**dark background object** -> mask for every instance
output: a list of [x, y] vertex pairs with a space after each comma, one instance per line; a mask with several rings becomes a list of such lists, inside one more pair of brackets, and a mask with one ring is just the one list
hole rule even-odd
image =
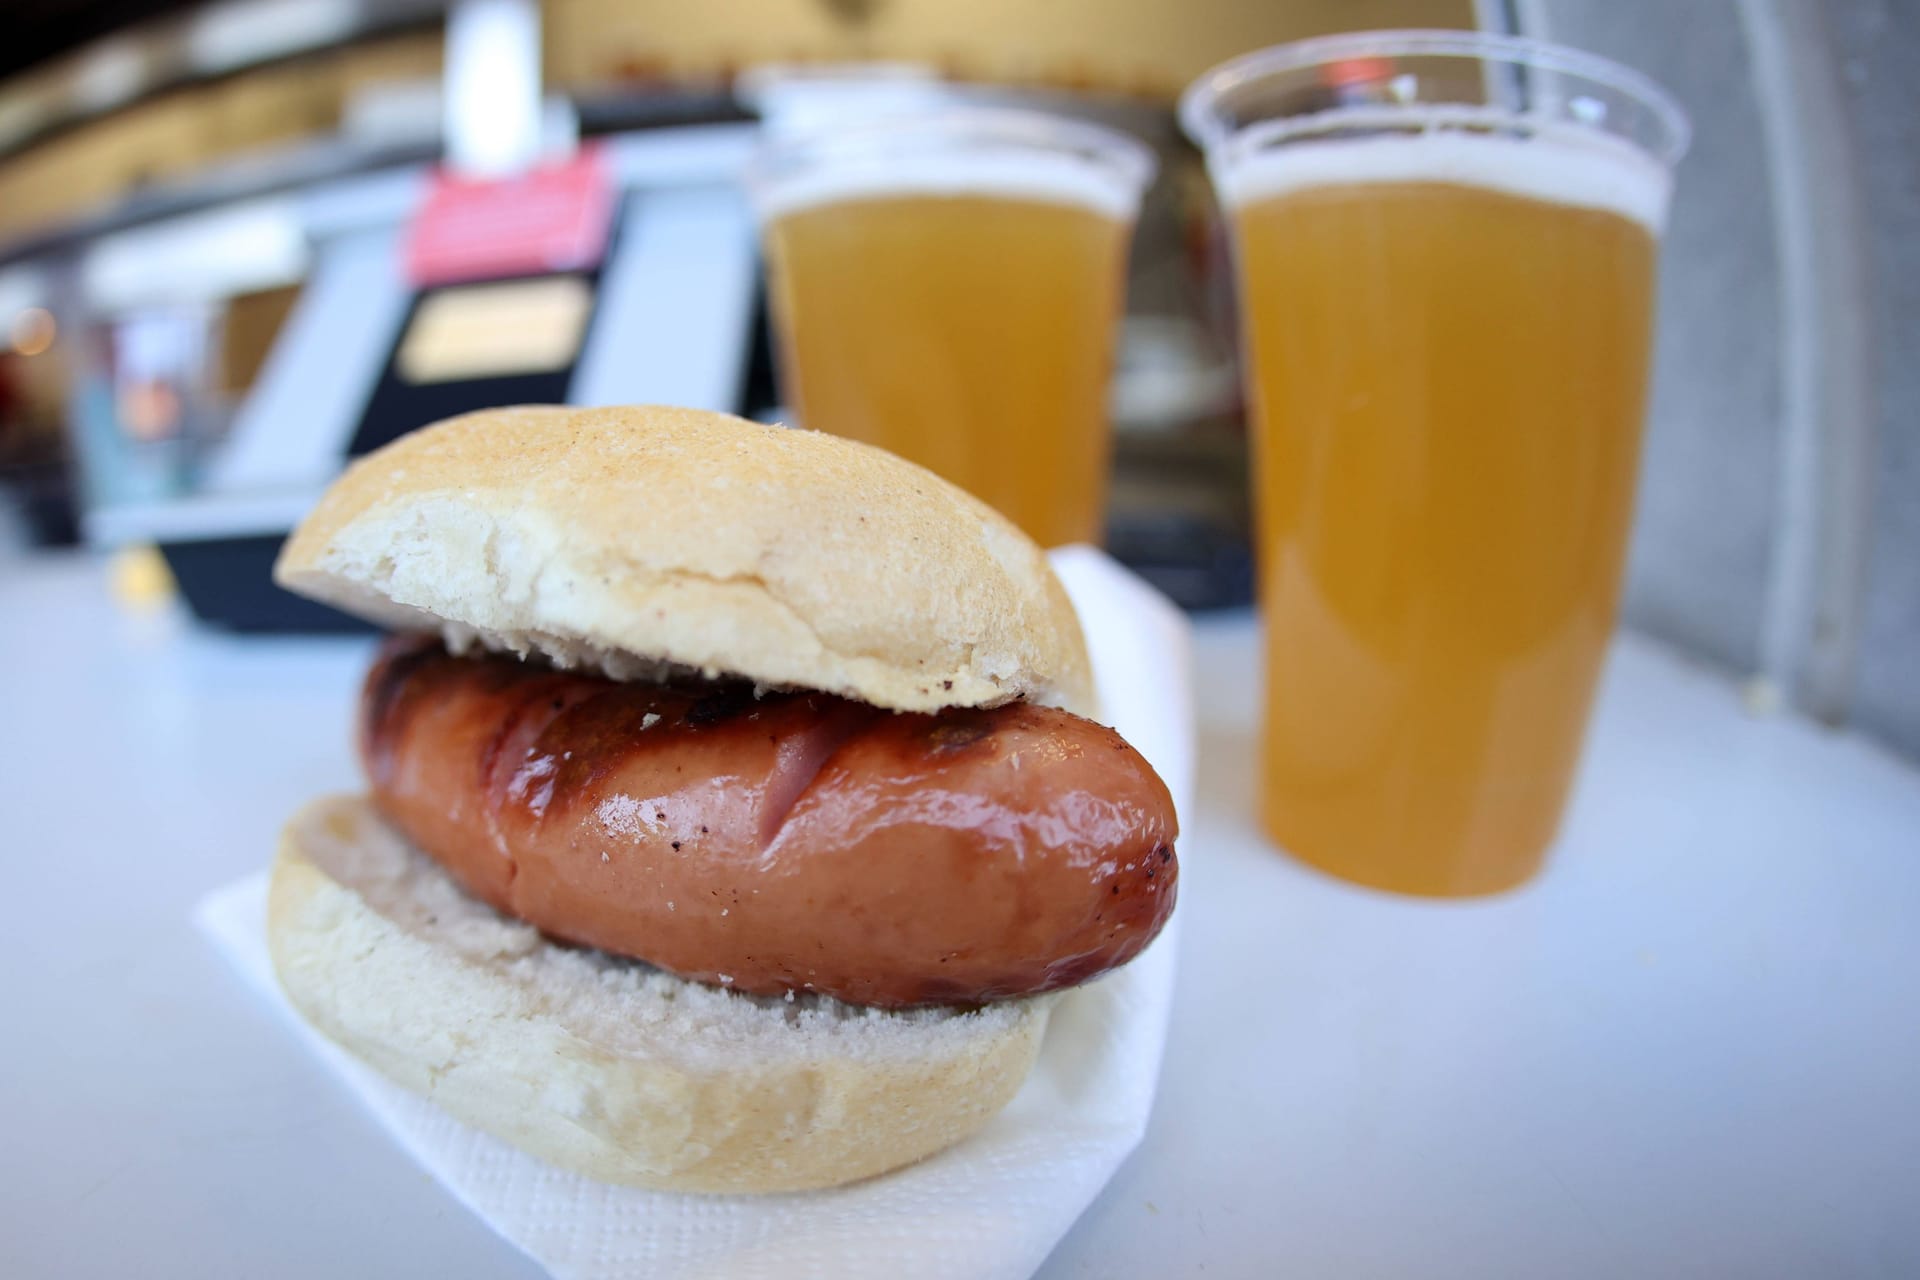
[[[568, 391], [598, 312], [600, 271], [567, 273], [568, 277], [583, 280], [594, 301], [570, 363], [551, 371], [426, 382], [410, 382], [397, 369], [400, 352], [422, 306], [443, 289], [429, 289], [415, 295], [393, 351], [369, 398], [347, 455], [358, 458], [411, 431], [445, 418], [504, 405], [568, 403]], [[552, 278], [546, 276], [523, 276], [472, 283], [503, 284]]]
[[363, 621], [281, 589], [272, 582], [271, 569], [286, 538], [274, 534], [164, 543], [160, 547], [181, 593], [194, 613], [201, 619], [237, 632], [263, 633], [370, 633], [377, 629]]
[[101, 35], [160, 16], [198, 7], [187, 0], [25, 0], [7, 5], [4, 20], [8, 38], [0, 42], [0, 76], [7, 76], [68, 52]]

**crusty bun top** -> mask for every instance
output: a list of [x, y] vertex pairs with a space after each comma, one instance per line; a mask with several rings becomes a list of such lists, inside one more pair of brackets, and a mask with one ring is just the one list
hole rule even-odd
[[390, 628], [444, 628], [455, 647], [478, 644], [630, 679], [678, 669], [830, 691], [900, 711], [995, 705], [1020, 697], [1090, 711], [1089, 663], [1074, 610], [1039, 548], [1006, 519], [955, 486], [882, 450], [820, 433], [768, 426], [717, 413], [646, 406], [609, 408], [515, 407], [472, 413], [416, 431], [356, 462], [332, 485], [285, 545], [274, 571], [280, 585]]

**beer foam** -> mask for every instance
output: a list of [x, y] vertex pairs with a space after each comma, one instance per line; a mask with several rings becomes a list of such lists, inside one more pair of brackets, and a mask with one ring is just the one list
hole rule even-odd
[[1231, 207], [1318, 187], [1391, 183], [1427, 183], [1477, 187], [1549, 203], [1602, 210], [1632, 219], [1658, 234], [1664, 225], [1672, 180], [1665, 166], [1626, 143], [1597, 134], [1562, 131], [1519, 137], [1445, 128], [1330, 141], [1303, 141], [1214, 158], [1211, 173], [1224, 201]]
[[1004, 153], [916, 158], [874, 157], [828, 165], [766, 183], [755, 194], [761, 218], [771, 220], [814, 206], [889, 198], [921, 196], [953, 197], [972, 196], [1083, 207], [1117, 221], [1131, 221], [1136, 213], [1140, 186], [1129, 176], [1104, 169], [1093, 162], [1061, 157]]

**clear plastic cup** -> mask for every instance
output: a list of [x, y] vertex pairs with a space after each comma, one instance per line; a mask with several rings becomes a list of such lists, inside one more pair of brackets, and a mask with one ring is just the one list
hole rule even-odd
[[1367, 32], [1271, 48], [1215, 68], [1186, 92], [1180, 118], [1201, 146], [1232, 225], [1252, 418], [1265, 679], [1260, 816], [1271, 837], [1295, 856], [1348, 880], [1408, 893], [1451, 897], [1503, 891], [1534, 875], [1558, 829], [1614, 619], [1631, 517], [1647, 382], [1658, 246], [1687, 121], [1671, 98], [1645, 77], [1594, 56], [1534, 41], [1463, 32]]
[[1111, 129], [1036, 111], [956, 106], [855, 127], [818, 130], [770, 141], [752, 166], [748, 184], [762, 223], [784, 386], [802, 425], [874, 443], [928, 467], [1000, 509], [1044, 545], [1100, 540], [1110, 460], [1107, 396], [1132, 226], [1155, 163], [1145, 145]]

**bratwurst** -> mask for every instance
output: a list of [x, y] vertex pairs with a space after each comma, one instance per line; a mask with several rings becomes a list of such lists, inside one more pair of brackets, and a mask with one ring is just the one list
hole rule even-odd
[[679, 976], [760, 995], [810, 991], [880, 1007], [987, 1002], [1068, 987], [1128, 961], [1158, 933], [1176, 902], [1175, 814], [1167, 789], [1144, 759], [1114, 731], [1063, 711], [1025, 703], [908, 715], [817, 692], [758, 692], [748, 683], [668, 685], [621, 682], [495, 656], [452, 656], [434, 636], [391, 640], [367, 676], [359, 742], [377, 806], [398, 829], [477, 897], [559, 939], [647, 961]]

